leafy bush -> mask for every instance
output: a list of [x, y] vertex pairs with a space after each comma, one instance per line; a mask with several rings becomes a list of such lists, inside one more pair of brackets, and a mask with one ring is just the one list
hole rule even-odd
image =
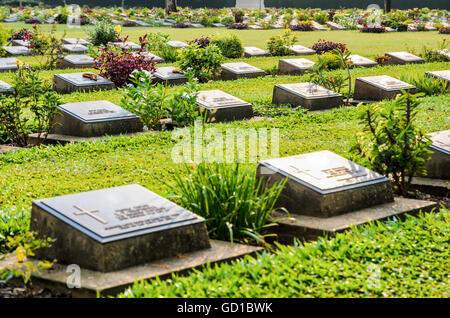
[[450, 60], [446, 55], [441, 53], [450, 50], [446, 47], [448, 47], [448, 43], [446, 39], [445, 39], [441, 42], [440, 42], [437, 48], [432, 48], [424, 45], [422, 48], [422, 52], [419, 55], [427, 62], [445, 62]]
[[216, 38], [211, 41], [211, 44], [215, 45], [221, 49], [222, 55], [226, 57], [227, 58], [241, 58], [244, 52], [244, 48], [242, 43], [240, 39], [234, 34], [229, 34], [231, 35], [223, 36], [225, 37]]
[[110, 42], [115, 42], [119, 40], [120, 27], [119, 28], [106, 20], [101, 20], [96, 22], [93, 29], [88, 33], [89, 37], [89, 41], [95, 46], [99, 46], [101, 45], [106, 46]]
[[174, 24], [173, 23], [172, 28], [188, 28], [190, 25], [186, 23], [180, 22]]
[[29, 43], [28, 48], [34, 53], [33, 58], [37, 61], [38, 65], [34, 67], [42, 69], [48, 70], [56, 68], [56, 64], [64, 57], [65, 53], [62, 47], [63, 43], [61, 39], [65, 37], [65, 32], [61, 37], [57, 36], [56, 25], [53, 25], [50, 32], [42, 30], [40, 26], [34, 25], [31, 34], [29, 38]]
[[311, 48], [311, 49], [315, 50], [317, 54], [321, 54], [327, 52], [332, 51], [336, 49], [340, 50], [343, 52], [347, 51], [346, 45], [342, 43], [338, 43], [330, 41], [326, 41], [322, 39], [318, 39], [320, 40], [314, 44]]
[[188, 43], [191, 44], [197, 44], [200, 48], [204, 48], [210, 45], [211, 42], [209, 38], [208, 37], [204, 37], [202, 38], [198, 38], [193, 40]]
[[444, 27], [439, 29], [439, 34], [450, 34], [450, 27], [448, 26], [446, 27]]
[[145, 46], [145, 35], [144, 38], [140, 38], [141, 44], [141, 49], [136, 52], [131, 51], [125, 48], [119, 47], [114, 47], [110, 45], [99, 49], [99, 53], [94, 60], [94, 67], [100, 71], [100, 75], [112, 81], [118, 88], [126, 84], [131, 74], [135, 70], [140, 71], [144, 70], [154, 72], [155, 70], [155, 64], [151, 58], [144, 54], [142, 54]]
[[33, 131], [40, 133], [45, 133], [45, 138], [48, 132], [51, 128], [51, 120], [58, 111], [57, 107], [60, 103], [60, 99], [58, 94], [54, 92], [50, 83], [44, 82], [39, 78], [39, 73], [19, 64], [18, 70], [13, 76], [13, 92], [10, 96], [0, 95], [0, 131], [5, 132], [10, 139], [19, 146], [28, 146], [28, 134]]
[[180, 54], [179, 59], [179, 65], [182, 70], [189, 72], [201, 82], [206, 82], [214, 77], [219, 74], [220, 66], [224, 59], [218, 46], [213, 45], [202, 48], [197, 44], [193, 43], [183, 49]]
[[270, 235], [269, 229], [273, 224], [268, 223], [271, 214], [275, 210], [274, 206], [284, 186], [285, 181], [274, 185], [271, 189], [264, 188], [263, 181], [256, 178], [256, 171], [252, 168], [245, 168], [239, 164], [228, 165], [224, 164], [209, 164], [204, 163], [192, 168], [186, 167], [188, 177], [176, 176], [176, 194], [174, 198], [176, 202], [191, 211], [205, 218], [208, 230], [211, 236], [221, 240], [251, 242], [264, 242], [265, 237]]
[[279, 35], [272, 36], [267, 42], [267, 48], [271, 55], [274, 56], [280, 56], [289, 55], [290, 53], [289, 47], [295, 44], [297, 40], [296, 36], [293, 34], [291, 30], [287, 29], [285, 30], [284, 30], [283, 34]]
[[314, 21], [320, 24], [324, 24], [329, 20], [329, 16], [331, 16], [331, 19], [330, 19], [332, 22], [332, 16], [334, 16], [334, 14], [330, 14], [330, 12], [323, 11], [319, 11], [315, 13], [313, 19]]
[[172, 119], [172, 124], [178, 126], [184, 126], [193, 123], [200, 115], [200, 111], [196, 102], [198, 93], [198, 86], [192, 81], [192, 77], [188, 74], [189, 82], [180, 88], [173, 96], [169, 96], [168, 88], [160, 83], [155, 86], [152, 81], [151, 73], [145, 72], [134, 72], [130, 78], [132, 84], [125, 87], [123, 91], [123, 96], [121, 103], [122, 107], [138, 115], [145, 126], [149, 129], [153, 129], [160, 130], [162, 126], [160, 120], [164, 118], [168, 118]]
[[415, 120], [420, 102], [417, 98], [423, 94], [412, 95], [402, 91], [402, 95], [400, 95], [393, 101], [362, 106], [359, 117], [362, 125], [362, 129], [357, 136], [357, 144], [352, 151], [368, 160], [375, 171], [393, 179], [393, 187], [395, 192], [403, 195], [407, 194], [409, 187], [414, 176], [418, 176], [426, 174], [425, 166], [431, 152], [427, 148], [431, 143], [430, 139], [416, 126]]
[[247, 29], [250, 27], [247, 24], [243, 23], [232, 23], [227, 26], [229, 30], [230, 29]]
[[12, 32], [10, 28], [6, 27], [2, 24], [0, 22], [0, 46], [2, 46], [6, 45], [8, 41], [11, 36], [11, 32]]
[[243, 18], [245, 13], [242, 10], [238, 9], [237, 10], [233, 10], [233, 15], [235, 23], [237, 23], [238, 24], [243, 22]]
[[360, 31], [364, 33], [382, 33], [386, 32], [386, 31], [385, 27], [381, 26], [364, 26]]
[[294, 25], [290, 25], [290, 27], [289, 28], [294, 31], [314, 31], [314, 29], [312, 23], [306, 22], [302, 22], [304, 23], [299, 23]]
[[13, 33], [10, 37], [10, 40], [29, 40], [32, 34], [28, 29], [24, 28], [23, 28], [17, 32]]
[[157, 55], [163, 58], [167, 63], [171, 63], [176, 61], [178, 57], [178, 53], [176, 48], [171, 47], [166, 44], [169, 40], [169, 35], [159, 32], [154, 33], [146, 34], [147, 38], [145, 45], [145, 47], [148, 51], [153, 52]]
[[380, 56], [376, 56], [375, 58], [375, 61], [381, 66], [385, 65], [388, 60], [390, 60], [390, 56], [384, 55]]
[[382, 298], [449, 297], [448, 282], [448, 234], [450, 230], [449, 214], [448, 210], [442, 209], [440, 213], [419, 214], [419, 217], [407, 216], [405, 221], [396, 218], [385, 223], [375, 222], [354, 228], [344, 233], [339, 233], [333, 238], [323, 238], [313, 242], [298, 243], [293, 246], [279, 245], [274, 253], [261, 252], [255, 257], [247, 256], [241, 260], [215, 266], [207, 265], [189, 275], [175, 275], [167, 280], [156, 279], [139, 281], [118, 296], [126, 298], [174, 298], [292, 298], [377, 297]]
[[446, 94], [450, 92], [450, 90], [447, 86], [447, 81], [429, 76], [414, 77], [410, 77], [402, 76], [401, 80], [411, 84], [415, 86], [418, 93], [422, 93], [427, 96]]

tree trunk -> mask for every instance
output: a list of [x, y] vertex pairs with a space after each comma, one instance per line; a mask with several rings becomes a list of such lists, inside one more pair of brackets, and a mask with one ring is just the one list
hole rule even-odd
[[175, 0], [165, 0], [165, 10], [167, 15], [170, 12], [177, 12], [177, 1]]
[[385, 13], [389, 13], [391, 10], [391, 0], [384, 0], [384, 11]]

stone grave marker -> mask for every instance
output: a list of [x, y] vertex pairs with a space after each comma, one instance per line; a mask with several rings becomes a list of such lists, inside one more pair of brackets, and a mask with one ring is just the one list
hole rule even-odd
[[201, 24], [197, 23], [193, 23], [192, 22], [191, 27], [196, 28], [205, 28], [205, 26]]
[[[290, 218], [281, 219], [276, 229], [278, 236], [278, 241], [285, 243], [292, 243], [293, 238], [300, 238], [304, 240], [314, 239], [325, 234], [331, 235], [349, 229], [353, 225], [363, 224], [371, 220], [381, 220], [406, 213], [417, 213], [420, 209], [429, 211], [437, 205], [433, 202], [399, 198], [394, 198], [390, 179], [329, 151], [318, 151], [310, 153], [287, 157], [266, 160], [259, 162], [257, 169], [257, 175], [268, 187], [287, 178], [289, 178], [276, 204], [277, 207], [285, 207], [290, 213]], [[276, 214], [273, 219], [278, 219], [283, 216]]]
[[31, 55], [32, 53], [32, 51], [27, 48], [28, 47], [22, 46], [11, 46], [9, 47], [7, 46], [3, 47], [3, 48], [9, 56], [22, 56]]
[[262, 70], [244, 62], [234, 62], [228, 63], [221, 64], [221, 80], [235, 80], [241, 78], [254, 78], [258, 77], [265, 76], [265, 72]]
[[85, 53], [89, 51], [88, 47], [85, 46], [81, 44], [66, 44], [62, 45], [62, 47], [65, 52], [72, 53]]
[[139, 132], [143, 130], [143, 125], [138, 116], [106, 100], [94, 101], [69, 103], [58, 106], [60, 113], [53, 118], [53, 127], [49, 133], [68, 136], [89, 137], [94, 137], [108, 135], [115, 135], [129, 133]]
[[327, 28], [315, 21], [313, 21], [312, 24], [314, 30], [323, 31], [327, 31]]
[[[158, 63], [164, 63], [165, 61], [164, 59], [156, 55], [149, 52], [142, 52], [140, 53], [142, 56], [146, 56], [151, 59], [152, 59], [153, 62]], [[138, 53], [133, 53], [137, 55], [140, 54]]]
[[12, 93], [14, 91], [11, 85], [1, 80], [0, 81], [0, 94], [3, 94], [8, 95]]
[[171, 85], [175, 85], [182, 84], [188, 81], [187, 77], [185, 76], [183, 72], [180, 72], [177, 68], [170, 66], [166, 67], [163, 67], [157, 68], [155, 73], [153, 74], [152, 74], [155, 82], [167, 84]]
[[142, 47], [141, 46], [133, 42], [113, 42], [113, 45], [119, 47], [130, 50], [138, 50]]
[[353, 65], [363, 67], [373, 67], [378, 65], [377, 62], [374, 61], [359, 55], [351, 55], [350, 54], [349, 59]]
[[92, 68], [94, 65], [94, 59], [91, 57], [87, 55], [68, 55], [63, 58], [61, 62], [58, 63], [58, 68]]
[[310, 60], [303, 58], [299, 58], [297, 59], [281, 59], [280, 58], [278, 67], [279, 69], [279, 73], [282, 74], [296, 75], [300, 75], [304, 74], [307, 70], [313, 67], [315, 63]]
[[208, 91], [200, 91], [197, 100], [197, 104], [199, 104], [203, 110], [207, 112], [207, 117], [209, 122], [217, 122], [239, 120], [253, 117], [252, 105], [236, 97], [219, 90], [210, 90]]
[[20, 18], [16, 16], [10, 16], [9, 18], [5, 18], [3, 21], [3, 22], [8, 23], [12, 23], [20, 21]]
[[28, 47], [29, 43], [29, 41], [21, 40], [11, 40], [11, 45], [14, 46], [23, 46]]
[[[88, 72], [84, 73], [78, 73], [56, 74], [54, 76], [54, 88], [57, 92], [62, 93], [71, 93], [77, 91], [109, 90], [114, 88], [114, 83], [105, 78], [93, 73]], [[86, 74], [97, 75], [96, 80], [82, 76]]]
[[258, 25], [250, 25], [249, 24], [248, 29], [253, 30], [261, 30], [264, 28]]
[[178, 49], [183, 48], [188, 46], [188, 44], [184, 42], [180, 41], [169, 41], [168, 40], [167, 45], [176, 49]]
[[[116, 294], [134, 283], [135, 279], [145, 279], [169, 277], [172, 273], [185, 271], [205, 265], [235, 259], [262, 249], [235, 243], [210, 240], [208, 234], [204, 219], [137, 184], [131, 184], [116, 187], [32, 201], [30, 231], [37, 232], [40, 238], [52, 237], [56, 239], [52, 246], [40, 249], [30, 261], [37, 262], [41, 259], [58, 260], [50, 270], [45, 270], [32, 275], [40, 277], [32, 282], [41, 286], [51, 285], [53, 290], [58, 290], [70, 293], [72, 297], [95, 297], [97, 291], [102, 295]], [[72, 272], [67, 271], [69, 264], [78, 264], [82, 288], [71, 288], [67, 283]]]
[[0, 72], [16, 71], [18, 68], [17, 64], [16, 64], [18, 60], [15, 58], [0, 58]]
[[386, 61], [387, 66], [388, 65], [397, 65], [412, 64], [416, 64], [425, 63], [424, 59], [407, 52], [389, 52], [384, 54], [390, 57], [390, 59]]
[[151, 24], [145, 22], [140, 20], [134, 20], [134, 21], [138, 26], [143, 27], [151, 27]]
[[266, 56], [270, 56], [270, 53], [262, 49], [255, 47], [244, 47], [244, 56], [247, 57], [255, 57]]
[[375, 76], [363, 77], [357, 78], [355, 82], [354, 97], [355, 100], [371, 100], [378, 101], [388, 99], [393, 99], [396, 95], [401, 93], [400, 90], [404, 90], [409, 91], [413, 93], [416, 91], [415, 86], [386, 75]]
[[347, 30], [347, 28], [341, 25], [334, 22], [329, 21], [328, 20], [327, 25], [331, 30]]
[[210, 25], [213, 27], [221, 28], [226, 27], [224, 24], [220, 23], [214, 23]]
[[441, 71], [434, 71], [426, 72], [425, 74], [428, 76], [443, 80], [447, 82], [447, 87], [449, 87], [450, 85], [450, 70], [443, 70]]
[[340, 106], [343, 102], [343, 97], [342, 95], [310, 82], [304, 82], [302, 83], [280, 84], [275, 85], [273, 93], [273, 98], [272, 103], [277, 105], [284, 104], [288, 104], [294, 106], [302, 106], [309, 110], [315, 110], [328, 109]]
[[316, 54], [316, 51], [314, 50], [301, 45], [293, 45], [287, 48], [295, 55], [309, 55]]
[[63, 38], [62, 41], [65, 44], [80, 44], [86, 46], [90, 44], [92, 44], [91, 43], [81, 38]]
[[427, 172], [427, 177], [448, 180], [450, 180], [450, 130], [442, 131], [430, 134], [431, 139], [433, 143], [430, 147], [430, 149], [433, 153], [430, 158], [427, 162], [426, 168]]

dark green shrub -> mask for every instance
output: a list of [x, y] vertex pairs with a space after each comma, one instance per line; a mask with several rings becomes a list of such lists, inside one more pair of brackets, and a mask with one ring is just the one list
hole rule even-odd
[[119, 37], [120, 30], [119, 26], [116, 26], [106, 20], [101, 20], [95, 23], [93, 30], [89, 34], [89, 40], [93, 45], [97, 46], [102, 45], [106, 46], [110, 42], [114, 42], [118, 41]]
[[236, 35], [232, 34], [224, 37], [213, 39], [210, 44], [216, 45], [220, 50], [223, 56], [227, 57], [228, 58], [239, 58], [243, 56], [244, 50], [243, 45], [241, 41]]
[[181, 51], [179, 58], [179, 66], [184, 71], [189, 71], [200, 82], [206, 82], [219, 74], [220, 66], [224, 59], [223, 55], [221, 53], [220, 48], [215, 45], [210, 45], [204, 48], [195, 43], [192, 43]]

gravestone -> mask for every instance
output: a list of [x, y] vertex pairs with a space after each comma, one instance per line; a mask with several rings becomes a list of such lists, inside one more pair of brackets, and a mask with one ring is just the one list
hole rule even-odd
[[313, 21], [312, 24], [312, 26], [314, 30], [323, 31], [327, 31], [327, 28], [315, 21]]
[[244, 47], [244, 56], [247, 57], [257, 57], [266, 56], [270, 56], [270, 53], [262, 49], [255, 47]]
[[291, 52], [295, 55], [309, 55], [316, 54], [316, 51], [314, 50], [301, 45], [293, 45], [288, 47]]
[[359, 55], [350, 55], [349, 58], [348, 58], [353, 65], [363, 67], [373, 67], [378, 65], [377, 62], [371, 60], [367, 58], [363, 57]]
[[258, 77], [265, 76], [265, 72], [262, 70], [244, 62], [234, 62], [228, 63], [221, 64], [221, 80], [235, 80], [241, 78], [254, 78]]
[[361, 77], [356, 79], [355, 84], [354, 95], [354, 99], [359, 100], [371, 100], [378, 101], [387, 99], [391, 99], [395, 98], [397, 94], [400, 94], [402, 90], [408, 91], [414, 94], [416, 90], [415, 86], [386, 75], [377, 76]]
[[11, 43], [12, 46], [23, 46], [28, 47], [29, 45], [29, 41], [21, 40], [12, 40]]
[[450, 85], [450, 70], [444, 70], [440, 71], [434, 71], [426, 72], [425, 74], [430, 77], [432, 77], [446, 81], [448, 88]]
[[80, 44], [86, 46], [90, 44], [92, 44], [91, 43], [81, 38], [63, 38], [62, 41], [65, 44]]
[[3, 94], [8, 95], [12, 93], [14, 91], [11, 85], [1, 80], [0, 81], [0, 94]]
[[301, 106], [309, 110], [315, 110], [328, 109], [338, 107], [343, 103], [343, 99], [342, 95], [310, 82], [306, 82], [302, 83], [278, 84], [274, 87], [272, 104], [283, 105]]
[[11, 16], [11, 17], [3, 19], [3, 22], [8, 23], [12, 23], [21, 21], [20, 20], [20, 18], [16, 16]]
[[205, 28], [205, 26], [201, 24], [197, 23], [193, 23], [192, 22], [191, 27], [196, 28]]
[[9, 47], [5, 46], [3, 48], [9, 56], [22, 56], [31, 55], [32, 53], [32, 51], [27, 48], [28, 47], [22, 46], [13, 46]]
[[450, 49], [446, 49], [438, 51], [440, 55], [446, 58], [447, 58], [448, 61], [450, 61]]
[[85, 46], [81, 44], [66, 44], [62, 45], [62, 47], [65, 52], [72, 53], [85, 53], [89, 51], [88, 47]]
[[174, 67], [170, 66], [167, 67], [163, 67], [157, 68], [155, 73], [151, 75], [153, 75], [153, 80], [158, 83], [162, 83], [170, 85], [177, 85], [185, 83], [189, 80], [187, 78], [182, 71], [180, 74], [180, 71]]
[[18, 60], [15, 58], [0, 58], [0, 72], [16, 71], [18, 68], [17, 64], [16, 64]]
[[69, 136], [92, 137], [139, 132], [143, 130], [143, 125], [138, 116], [106, 100], [94, 101], [69, 103], [58, 106], [59, 112], [53, 119], [53, 127], [49, 133]]
[[113, 42], [113, 45], [117, 47], [120, 47], [124, 49], [131, 50], [138, 50], [142, 47], [141, 46], [133, 42]]
[[70, 264], [76, 264], [84, 268], [102, 272], [107, 272], [124, 269], [128, 267], [199, 250], [211, 248], [204, 219], [139, 185], [133, 184], [123, 186], [33, 201], [30, 231], [38, 232], [40, 237], [51, 237], [56, 239], [51, 248], [40, 249], [36, 258], [57, 259], [59, 263]]
[[310, 60], [303, 58], [299, 58], [297, 59], [281, 59], [280, 58], [278, 67], [279, 69], [279, 73], [282, 74], [297, 75], [301, 75], [305, 73], [305, 72], [313, 67], [315, 63]]
[[347, 28], [341, 25], [334, 22], [329, 21], [328, 20], [327, 25], [331, 30], [347, 30]]
[[140, 20], [134, 20], [134, 21], [138, 26], [143, 27], [151, 27], [151, 24], [145, 22]]
[[207, 114], [208, 122], [218, 122], [240, 120], [253, 117], [252, 105], [236, 97], [219, 90], [210, 90], [208, 91], [200, 91], [196, 101]]
[[302, 155], [266, 160], [259, 163], [258, 170], [258, 176], [267, 175], [277, 179], [289, 178], [277, 205], [285, 207], [291, 213], [322, 217], [330, 217], [375, 205], [393, 201], [393, 195], [389, 179], [379, 174], [328, 151], [319, 151]]
[[248, 29], [253, 30], [262, 30], [263, 28], [261, 26], [257, 25], [248, 25]]
[[283, 25], [279, 24], [275, 24], [271, 25], [271, 28], [274, 29], [282, 29], [285, 27]]
[[168, 41], [167, 44], [169, 46], [176, 49], [180, 49], [188, 46], [188, 44], [180, 41]]
[[164, 59], [156, 55], [149, 52], [141, 52], [139, 53], [137, 52], [132, 54], [138, 55], [145, 56], [152, 60], [153, 62], [158, 63], [164, 63], [165, 61]]
[[112, 19], [111, 22], [112, 24], [117, 25], [122, 25], [124, 24], [120, 21], [115, 19]]
[[421, 211], [430, 211], [437, 206], [434, 202], [401, 198], [394, 198], [390, 179], [329, 151], [319, 151], [310, 153], [288, 157], [267, 160], [259, 162], [257, 169], [257, 175], [262, 181], [264, 185], [270, 187], [275, 183], [288, 179], [276, 203], [276, 207], [285, 207], [290, 213], [290, 217], [286, 218], [283, 214], [275, 212], [272, 220], [279, 224], [274, 228], [278, 236], [277, 241], [284, 243], [292, 243], [295, 237], [304, 240], [312, 240], [325, 235], [332, 236], [336, 233], [347, 230], [354, 226], [376, 220], [382, 220], [407, 213], [415, 214]]
[[450, 180], [450, 130], [442, 131], [430, 134], [430, 137], [433, 142], [429, 149], [433, 152], [430, 158], [427, 162], [426, 167], [427, 173], [427, 177], [441, 179]]
[[384, 55], [391, 57], [386, 62], [387, 65], [397, 65], [412, 64], [416, 64], [425, 63], [424, 59], [407, 52], [389, 52]]
[[214, 23], [210, 25], [213, 27], [221, 28], [226, 27], [224, 24], [220, 23]]
[[63, 58], [58, 64], [58, 68], [92, 68], [94, 65], [94, 60], [92, 57], [85, 55], [68, 55]]
[[57, 74], [54, 75], [54, 88], [57, 92], [62, 93], [71, 93], [77, 91], [84, 91], [105, 90], [114, 89], [114, 83], [103, 77], [97, 75], [97, 81], [83, 76], [83, 74], [95, 74], [90, 72], [85, 73], [79, 73]]

